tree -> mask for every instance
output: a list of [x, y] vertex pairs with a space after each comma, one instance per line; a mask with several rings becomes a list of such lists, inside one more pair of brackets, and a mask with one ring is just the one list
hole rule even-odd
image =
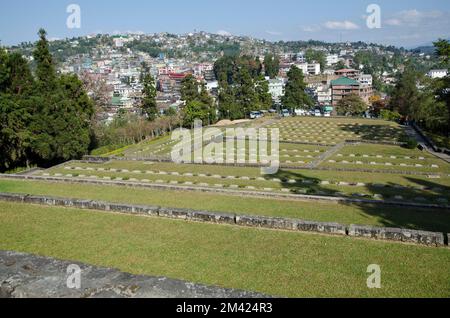
[[433, 43], [436, 49], [436, 55], [446, 64], [449, 62], [450, 58], [450, 41], [441, 39]]
[[214, 104], [214, 100], [210, 94], [208, 92], [204, 83], [202, 83], [200, 87], [200, 92], [198, 98], [199, 101], [206, 106], [206, 108], [208, 115], [208, 124], [211, 124], [216, 122], [217, 121], [216, 108]]
[[204, 83], [199, 84], [197, 80], [190, 74], [183, 79], [181, 89], [182, 100], [186, 101], [186, 105], [191, 105], [189, 110], [186, 106], [185, 113], [185, 124], [188, 128], [194, 123], [191, 117], [193, 114], [197, 114], [196, 108], [201, 104], [202, 115], [203, 117], [198, 119], [200, 119], [209, 125], [210, 124], [216, 121], [216, 111], [214, 105], [214, 100], [209, 94]]
[[258, 97], [259, 110], [269, 110], [272, 105], [272, 97], [270, 93], [269, 92], [269, 84], [267, 80], [261, 75], [257, 80], [255, 84], [256, 93]]
[[200, 120], [204, 122], [208, 120], [208, 112], [204, 104], [199, 101], [195, 100], [190, 102], [186, 105], [186, 106], [184, 110], [184, 125], [191, 128], [193, 127], [195, 120]]
[[398, 112], [402, 115], [408, 118], [413, 119], [417, 119], [417, 115], [420, 108], [420, 93], [417, 87], [418, 74], [410, 67], [407, 67], [404, 72], [401, 76], [395, 88], [390, 101], [390, 105], [391, 109]]
[[9, 63], [9, 57], [8, 53], [4, 49], [0, 47], [0, 92], [4, 92], [9, 88], [10, 82], [10, 75], [11, 71]]
[[44, 29], [40, 29], [38, 34], [40, 38], [33, 53], [34, 60], [35, 60], [37, 65], [36, 70], [36, 75], [39, 89], [49, 92], [55, 89], [56, 85], [56, 73], [52, 55], [49, 50], [49, 46], [46, 37], [47, 33]]
[[321, 66], [321, 70], [325, 69], [326, 65], [326, 58], [325, 53], [321, 51], [317, 51], [310, 49], [308, 49], [305, 54], [305, 57], [309, 64], [310, 63], [319, 63]]
[[339, 60], [337, 64], [334, 67], [335, 70], [338, 70], [346, 68], [346, 66], [342, 60]]
[[29, 165], [28, 156], [30, 148], [30, 143], [32, 136], [30, 132], [28, 131], [27, 126], [31, 116], [28, 111], [27, 107], [16, 98], [8, 94], [0, 94], [0, 151], [1, 155], [0, 164], [0, 171], [4, 171], [15, 167], [17, 164], [22, 163]]
[[258, 105], [259, 103], [258, 96], [255, 89], [255, 84], [250, 74], [246, 68], [241, 68], [238, 74], [238, 81], [236, 89], [236, 100], [243, 109], [245, 117], [247, 112], [258, 110]]
[[280, 64], [280, 61], [278, 57], [273, 55], [274, 54], [266, 54], [264, 60], [265, 75], [268, 76], [273, 79], [274, 78], [278, 76]]
[[142, 77], [144, 82], [142, 82], [143, 86], [142, 95], [143, 95], [142, 102], [141, 106], [143, 114], [147, 115], [147, 120], [152, 121], [156, 119], [158, 113], [156, 100], [157, 92], [155, 86], [155, 82], [153, 78], [149, 73], [145, 73]]
[[339, 101], [337, 105], [337, 111], [338, 115], [347, 116], [360, 116], [363, 112], [367, 110], [367, 106], [365, 102], [356, 94], [351, 94], [346, 96]]
[[66, 160], [78, 158], [87, 153], [90, 142], [90, 126], [93, 113], [93, 104], [83, 88], [83, 84], [76, 75], [57, 76], [55, 69], [54, 62], [49, 50], [45, 30], [39, 30], [40, 39], [33, 54], [36, 64], [36, 80], [33, 76], [26, 60], [16, 53], [9, 54], [0, 49], [0, 115], [1, 119], [0, 130], [0, 150], [2, 154], [0, 161], [0, 171], [24, 165], [35, 164], [48, 165]]
[[8, 67], [10, 72], [9, 85], [9, 89], [10, 93], [18, 95], [25, 95], [30, 94], [33, 88], [34, 84], [34, 80], [27, 61], [18, 53], [13, 53], [9, 55], [8, 63]]
[[307, 95], [305, 91], [306, 85], [304, 79], [303, 72], [299, 68], [294, 65], [290, 70], [287, 75], [288, 79], [285, 90], [285, 94], [282, 98], [282, 103], [285, 108], [292, 110], [294, 110], [298, 108], [302, 109], [306, 109], [310, 107], [314, 104], [311, 98]]
[[238, 106], [235, 95], [236, 97], [235, 89], [231, 85], [225, 84], [219, 88], [219, 114], [221, 118], [226, 118], [231, 120], [240, 119], [244, 117], [243, 109]]
[[[441, 103], [438, 107], [442, 109], [433, 113], [440, 114], [441, 117], [446, 118], [445, 123], [441, 118], [441, 126], [437, 129], [435, 127], [439, 125], [434, 125], [436, 130], [442, 131], [447, 137], [450, 136], [450, 76], [447, 76], [441, 79], [436, 79], [434, 85], [434, 93], [437, 97], [437, 102]], [[443, 63], [448, 64], [450, 59], [450, 42], [446, 40], [440, 40], [434, 44], [436, 48], [436, 52], [443, 62]], [[446, 109], [442, 108], [442, 103], [446, 104]]]
[[199, 85], [197, 81], [192, 74], [189, 74], [182, 80], [181, 85], [181, 99], [187, 103], [192, 102], [190, 101], [198, 100], [199, 96]]

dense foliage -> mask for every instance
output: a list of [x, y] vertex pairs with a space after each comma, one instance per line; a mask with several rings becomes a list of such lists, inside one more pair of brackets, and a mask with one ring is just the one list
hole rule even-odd
[[284, 107], [291, 110], [300, 109], [309, 109], [314, 103], [310, 96], [305, 92], [306, 87], [302, 70], [295, 66], [293, 66], [290, 70], [287, 75], [288, 79], [285, 90], [285, 94], [282, 98], [282, 102]]
[[214, 106], [214, 101], [208, 93], [204, 84], [200, 84], [192, 75], [188, 75], [182, 82], [181, 89], [181, 98], [187, 104], [183, 111], [183, 123], [186, 128], [192, 128], [195, 120], [201, 120], [205, 124], [209, 125], [216, 122], [216, 110]]
[[33, 54], [36, 65], [35, 75], [33, 76], [27, 61], [18, 53], [9, 53], [2, 49], [0, 51], [0, 151], [2, 155], [0, 161], [0, 171], [6, 171], [22, 165], [29, 166], [33, 164], [45, 165], [80, 157], [88, 152], [90, 141], [90, 124], [94, 111], [93, 104], [83, 88], [83, 83], [74, 75], [57, 75], [44, 30], [39, 30], [39, 39]]
[[272, 104], [272, 100], [269, 91], [268, 81], [267, 83], [262, 72], [263, 67], [259, 60], [248, 56], [236, 56], [232, 57], [228, 56], [217, 60], [214, 66], [214, 71], [219, 84], [219, 113], [221, 118], [227, 118], [232, 120], [245, 118], [250, 111], [265, 110], [270, 108]]
[[338, 103], [336, 109], [338, 115], [345, 116], [361, 116], [367, 109], [368, 108], [366, 103], [356, 94], [350, 94], [341, 99]]
[[[438, 79], [432, 79], [424, 77], [418, 74], [413, 64], [409, 64], [405, 71], [400, 77], [396, 86], [389, 104], [391, 110], [396, 111], [408, 120], [414, 121], [427, 130], [449, 136], [450, 132], [450, 76]], [[450, 43], [445, 40], [441, 40], [435, 43], [436, 49], [436, 53], [441, 59], [443, 64], [448, 63], [450, 56]]]

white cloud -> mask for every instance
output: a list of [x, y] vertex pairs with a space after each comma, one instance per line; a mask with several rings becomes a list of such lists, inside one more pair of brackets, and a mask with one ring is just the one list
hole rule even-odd
[[387, 20], [383, 22], [386, 24], [392, 26], [400, 26], [402, 23], [403, 22], [399, 19], [394, 18], [390, 19]]
[[395, 14], [389, 19], [384, 22], [388, 25], [395, 26], [407, 25], [408, 26], [419, 26], [425, 23], [432, 22], [436, 20], [436, 19], [440, 20], [442, 18], [446, 19], [444, 12], [438, 11], [437, 10], [431, 11], [418, 11], [416, 8], [411, 10], [407, 10], [401, 11]]
[[325, 28], [333, 30], [354, 30], [359, 29], [359, 26], [356, 24], [350, 21], [346, 20], [347, 21], [329, 21], [324, 24]]
[[224, 30], [221, 30], [217, 31], [217, 34], [223, 36], [229, 36], [233, 35], [229, 32]]
[[267, 34], [275, 36], [279, 36], [283, 34], [282, 32], [274, 31], [266, 31]]

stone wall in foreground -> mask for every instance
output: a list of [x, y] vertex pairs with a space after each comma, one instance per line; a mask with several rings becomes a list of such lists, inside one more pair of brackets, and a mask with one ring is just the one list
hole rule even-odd
[[446, 245], [444, 233], [440, 233], [407, 229], [374, 227], [354, 225], [346, 226], [336, 223], [331, 223], [308, 221], [295, 219], [258, 216], [238, 215], [230, 213], [226, 213], [185, 209], [168, 208], [155, 206], [123, 204], [97, 201], [43, 196], [38, 196], [23, 194], [0, 193], [0, 201], [18, 202], [23, 203], [84, 209], [105, 211], [135, 215], [139, 215], [177, 219], [198, 222], [203, 222], [280, 230], [307, 232], [312, 232], [335, 235], [357, 237], [372, 239], [402, 242], [438, 247]]
[[[161, 277], [139, 276], [121, 272], [114, 269], [97, 267], [76, 262], [62, 261], [46, 257], [41, 257], [29, 254], [6, 251], [0, 251], [0, 298], [266, 298], [267, 296], [252, 292], [202, 285]], [[69, 277], [67, 270], [70, 265], [77, 265], [81, 269], [80, 276], [81, 289], [72, 289], [67, 287], [67, 281]]]

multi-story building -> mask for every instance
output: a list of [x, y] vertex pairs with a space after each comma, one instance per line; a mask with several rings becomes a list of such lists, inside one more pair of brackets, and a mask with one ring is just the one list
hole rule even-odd
[[308, 72], [307, 74], [310, 75], [317, 75], [321, 73], [321, 67], [320, 63], [309, 63], [307, 68]]
[[369, 99], [372, 96], [373, 90], [371, 85], [366, 85], [362, 84], [356, 80], [346, 77], [341, 77], [339, 79], [331, 81], [332, 97], [332, 105], [337, 106], [340, 100], [349, 95], [354, 94], [360, 96], [362, 100], [364, 100], [368, 105]]
[[357, 80], [361, 73], [359, 70], [351, 69], [345, 68], [347, 69], [343, 69], [337, 70], [336, 69], [335, 74], [340, 77], [345, 77]]
[[284, 90], [285, 84], [283, 80], [284, 79], [278, 78], [276, 79], [270, 79], [268, 80], [269, 84], [269, 92], [271, 95], [273, 100], [275, 101], [279, 101], [280, 99], [284, 94]]
[[326, 62], [327, 66], [331, 66], [338, 63], [339, 61], [339, 56], [336, 54], [331, 54], [326, 56]]
[[296, 66], [300, 69], [301, 69], [304, 75], [316, 75], [320, 74], [321, 70], [321, 67], [319, 63], [296, 63], [295, 66]]
[[332, 90], [330, 86], [326, 85], [322, 85], [317, 88], [316, 95], [317, 101], [319, 104], [320, 105], [331, 105], [332, 103]]

